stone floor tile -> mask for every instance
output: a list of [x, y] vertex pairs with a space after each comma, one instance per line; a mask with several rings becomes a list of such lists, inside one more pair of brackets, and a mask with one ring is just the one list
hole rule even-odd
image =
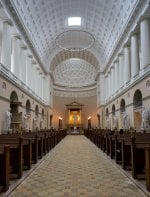
[[46, 158], [25, 180], [8, 196], [13, 197], [53, 197], [143, 197], [145, 196], [143, 192], [137, 188], [137, 186], [120, 171], [103, 152], [99, 149], [86, 138], [82, 136], [68, 136], [59, 143], [49, 154]]

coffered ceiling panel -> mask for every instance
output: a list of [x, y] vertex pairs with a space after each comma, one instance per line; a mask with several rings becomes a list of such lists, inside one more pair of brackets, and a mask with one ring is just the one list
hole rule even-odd
[[[138, 0], [3, 0], [4, 3], [13, 7], [13, 15], [19, 16], [20, 21], [24, 28], [33, 47], [42, 63], [45, 67], [45, 70], [48, 71], [51, 64], [50, 59], [52, 59], [51, 55], [59, 48], [56, 44], [55, 40], [57, 36], [61, 34], [66, 31], [73, 29], [78, 29], [87, 32], [93, 36], [95, 42], [89, 50], [94, 51], [98, 54], [99, 59], [98, 60], [101, 67], [105, 66], [109, 60], [113, 51], [117, 44], [118, 39], [121, 35], [129, 19], [132, 15], [132, 13], [137, 4]], [[67, 18], [71, 16], [78, 16], [82, 18], [82, 23], [81, 27], [67, 27]], [[76, 39], [74, 39], [74, 43], [76, 43]]]
[[86, 86], [95, 85], [96, 81], [95, 82], [97, 72], [96, 71], [95, 67], [84, 60], [76, 58], [73, 58], [66, 60], [57, 65], [54, 71], [53, 70], [54, 82], [57, 85], [65, 86], [67, 88], [80, 88]]

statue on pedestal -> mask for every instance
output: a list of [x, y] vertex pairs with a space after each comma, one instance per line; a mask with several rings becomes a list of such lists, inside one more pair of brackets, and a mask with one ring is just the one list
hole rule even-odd
[[23, 122], [24, 124], [24, 130], [27, 131], [28, 131], [28, 115], [26, 114], [25, 113]]
[[125, 130], [129, 130], [130, 126], [130, 120], [129, 115], [125, 112], [123, 116], [123, 129]]
[[145, 107], [142, 113], [142, 118], [141, 129], [145, 129], [143, 130], [147, 129], [150, 129], [150, 107], [149, 109], [145, 109]]
[[114, 130], [118, 129], [118, 118], [115, 114], [115, 116], [113, 116], [113, 128]]
[[12, 113], [11, 113], [9, 108], [6, 112], [6, 130], [9, 131], [11, 126]]

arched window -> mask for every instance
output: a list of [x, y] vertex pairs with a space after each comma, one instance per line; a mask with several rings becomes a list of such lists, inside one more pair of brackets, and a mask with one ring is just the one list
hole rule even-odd
[[122, 113], [125, 112], [125, 100], [123, 98], [120, 103], [120, 110]]
[[31, 105], [29, 100], [27, 100], [26, 103], [26, 114], [30, 114], [31, 110]]
[[112, 115], [115, 115], [115, 105], [113, 103], [112, 110]]
[[138, 108], [142, 107], [142, 94], [140, 90], [139, 89], [135, 91], [133, 99], [133, 104], [134, 108]]

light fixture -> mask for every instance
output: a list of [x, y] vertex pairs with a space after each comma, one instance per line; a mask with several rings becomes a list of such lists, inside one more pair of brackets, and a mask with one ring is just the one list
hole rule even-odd
[[68, 26], [81, 26], [81, 17], [68, 17]]
[[88, 119], [89, 121], [91, 118], [91, 116], [89, 116]]
[[63, 118], [59, 116], [59, 118], [57, 119], [62, 120]]

